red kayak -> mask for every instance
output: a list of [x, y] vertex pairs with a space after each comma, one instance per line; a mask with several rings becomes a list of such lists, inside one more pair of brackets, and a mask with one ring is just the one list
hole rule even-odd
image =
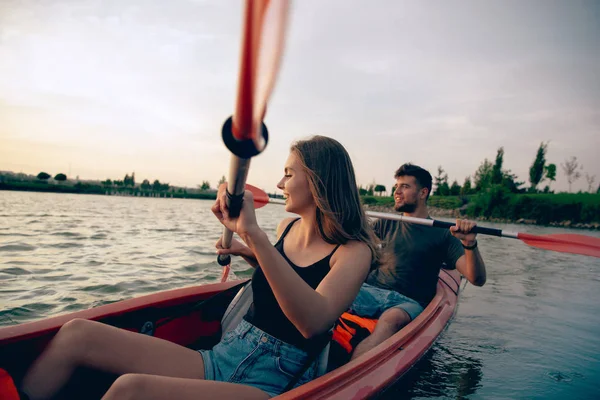
[[[127, 330], [149, 334], [192, 348], [209, 348], [219, 340], [221, 319], [227, 307], [238, 291], [239, 280], [225, 283], [210, 284], [161, 292], [82, 311], [28, 323], [0, 328], [0, 368], [5, 370], [18, 382], [25, 371], [63, 324], [75, 317], [101, 321]], [[461, 279], [459, 272], [441, 270], [436, 295], [420, 316], [395, 335], [376, 348], [356, 359], [308, 383], [277, 397], [283, 399], [362, 399], [374, 396], [392, 385], [422, 357], [448, 325], [456, 311]], [[115, 377], [103, 376], [96, 372], [82, 371], [65, 391], [65, 398], [91, 398], [97, 393], [99, 397]]]

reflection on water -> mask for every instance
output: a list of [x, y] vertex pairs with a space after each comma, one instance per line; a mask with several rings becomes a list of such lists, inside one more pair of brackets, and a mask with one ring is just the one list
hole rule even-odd
[[[479, 245], [488, 269], [488, 282], [481, 288], [467, 286], [461, 297], [458, 313], [452, 323], [431, 350], [384, 398], [491, 399], [596, 399], [600, 390], [600, 314], [597, 310], [600, 299], [600, 259], [540, 250], [515, 240], [480, 236]], [[222, 229], [210, 211], [211, 201], [72, 195], [0, 191], [0, 325], [9, 325], [96, 306], [143, 294], [218, 280], [220, 272], [214, 253], [214, 245]], [[269, 205], [257, 211], [260, 224], [274, 241], [277, 222], [286, 215], [282, 207]], [[514, 225], [486, 224], [491, 227], [537, 234], [569, 232], [565, 229]], [[234, 260], [233, 270], [237, 276], [249, 276], [252, 271], [243, 261]], [[600, 237], [600, 232], [570, 231]]]
[[463, 354], [456, 354], [442, 343], [438, 343], [390, 390], [380, 397], [384, 399], [413, 398], [443, 398], [452, 392], [452, 398], [463, 399], [475, 393], [479, 387], [483, 375], [482, 370], [482, 364], [479, 359]]

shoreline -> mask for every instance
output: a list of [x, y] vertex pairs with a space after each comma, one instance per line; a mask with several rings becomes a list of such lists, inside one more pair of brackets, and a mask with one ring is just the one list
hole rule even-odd
[[[216, 197], [216, 193], [211, 191], [200, 191], [196, 189], [191, 189], [190, 192], [183, 193], [175, 192], [168, 192], [138, 191], [133, 193], [129, 190], [125, 189], [99, 190], [90, 190], [85, 187], [44, 185], [33, 187], [23, 187], [27, 185], [12, 185], [4, 182], [0, 182], [0, 191], [11, 191], [28, 192], [70, 194], [89, 194], [109, 196], [137, 197], [146, 198], [175, 198], [197, 200], [214, 200]], [[516, 220], [500, 218], [492, 218], [479, 217], [470, 219], [479, 222], [506, 223], [528, 225], [556, 227], [596, 231], [600, 230], [600, 222], [574, 223], [569, 220], [557, 222], [552, 222], [549, 224], [538, 224], [536, 220], [533, 220], [521, 218]], [[434, 218], [465, 218], [464, 210], [458, 208], [450, 209], [429, 206], [430, 215]], [[372, 204], [363, 204], [364, 208], [368, 210], [389, 213], [396, 213], [392, 205], [387, 206]]]
[[[523, 219], [523, 218], [516, 220], [493, 218], [478, 217], [476, 218], [468, 218], [475, 221], [480, 222], [505, 223], [526, 225], [543, 226], [556, 227], [597, 231], [600, 230], [600, 222], [582, 223], [573, 223], [569, 221], [553, 222], [549, 224], [539, 224], [534, 220]], [[461, 209], [446, 209], [434, 207], [428, 207], [432, 218], [462, 218], [466, 217]], [[389, 213], [396, 213], [393, 207], [389, 206], [373, 205], [364, 205], [366, 210]]]

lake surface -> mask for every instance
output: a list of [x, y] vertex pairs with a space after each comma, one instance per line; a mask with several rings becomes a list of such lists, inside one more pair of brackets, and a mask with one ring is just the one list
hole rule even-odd
[[[484, 287], [465, 286], [455, 319], [431, 350], [384, 398], [435, 399], [600, 399], [600, 259], [540, 250], [526, 246], [518, 240], [479, 236], [479, 246], [487, 265], [488, 279]], [[97, 306], [132, 297], [168, 289], [218, 281], [221, 271], [216, 261], [214, 247], [222, 228], [210, 211], [210, 201], [0, 191], [0, 326], [20, 323]], [[274, 241], [277, 222], [288, 215], [281, 206], [269, 205], [257, 211], [259, 223]], [[493, 227], [536, 234], [567, 232], [600, 237], [600, 232], [504, 224], [485, 224]], [[253, 271], [237, 258], [231, 268], [238, 277], [247, 277]]]

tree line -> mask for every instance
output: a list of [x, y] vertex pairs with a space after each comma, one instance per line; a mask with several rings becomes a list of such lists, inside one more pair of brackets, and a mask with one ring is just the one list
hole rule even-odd
[[[461, 186], [456, 179], [450, 184], [447, 174], [440, 164], [437, 169], [437, 173], [433, 178], [434, 189], [432, 194], [440, 196], [465, 196], [477, 194], [496, 186], [499, 186], [511, 193], [553, 193], [551, 186], [556, 180], [557, 168], [556, 164], [547, 163], [546, 156], [549, 144], [542, 142], [537, 150], [535, 157], [529, 169], [529, 186], [523, 181], [519, 181], [516, 175], [504, 168], [504, 147], [498, 148], [494, 163], [486, 158], [475, 171], [472, 178], [468, 175]], [[569, 192], [573, 191], [571, 185], [583, 175], [583, 166], [579, 164], [577, 157], [573, 156], [560, 165], [569, 185]], [[387, 191], [385, 186], [374, 182], [365, 187], [359, 186], [359, 193], [364, 196], [371, 196], [376, 195], [383, 196]], [[585, 176], [588, 186], [587, 191], [593, 193], [596, 176], [586, 172]], [[547, 183], [540, 191], [539, 187], [542, 183]], [[394, 188], [393, 186], [389, 195], [393, 196]], [[600, 185], [594, 192], [600, 193]]]
[[[461, 187], [455, 179], [449, 186], [447, 176], [441, 166], [438, 167], [437, 175], [434, 179], [435, 185], [434, 195], [464, 195], [475, 194], [494, 186], [499, 185], [512, 193], [553, 193], [551, 186], [556, 180], [557, 169], [555, 164], [546, 162], [548, 143], [542, 142], [537, 150], [535, 157], [529, 169], [529, 186], [524, 188], [525, 182], [518, 181], [516, 175], [509, 170], [503, 169], [504, 147], [499, 147], [494, 163], [485, 158], [474, 174], [472, 183], [469, 175]], [[560, 164], [569, 185], [569, 192], [572, 192], [572, 184], [580, 178], [583, 166], [579, 164], [576, 157], [572, 156]], [[585, 173], [588, 186], [587, 192], [594, 192], [595, 175]], [[543, 182], [547, 183], [541, 191], [539, 187]], [[600, 194], [600, 186], [595, 191]]]
[[[115, 187], [120, 188], [136, 188], [135, 174], [134, 172], [130, 175], [126, 174], [123, 180], [116, 180], [106, 179], [105, 181], [101, 181], [102, 185], [107, 188]], [[170, 187], [169, 183], [162, 183], [156, 178], [152, 184], [148, 179], [144, 179], [139, 186], [140, 189], [146, 191], [164, 192], [168, 192], [171, 187]]]
[[[455, 178], [450, 185], [448, 176], [440, 164], [437, 169], [437, 173], [434, 177], [434, 187], [433, 194], [441, 196], [464, 196], [476, 194], [496, 186], [501, 187], [511, 193], [554, 193], [551, 188], [552, 183], [556, 181], [557, 169], [556, 165], [552, 163], [547, 163], [546, 156], [548, 148], [548, 142], [541, 142], [529, 170], [529, 186], [525, 187], [526, 182], [517, 180], [517, 176], [503, 167], [504, 155], [504, 147], [499, 147], [493, 163], [486, 158], [474, 173], [472, 178], [468, 175], [461, 186]], [[564, 161], [560, 165], [569, 185], [569, 192], [573, 191], [571, 185], [583, 176], [583, 166], [579, 164], [577, 157], [573, 156]], [[116, 180], [107, 179], [100, 182], [105, 188], [136, 188], [135, 173], [127, 174], [122, 180]], [[365, 187], [359, 185], [359, 193], [363, 196], [384, 196], [387, 192], [387, 186], [373, 182]], [[152, 182], [145, 178], [139, 186], [143, 191], [167, 192], [170, 188], [169, 183], [162, 183], [157, 179]], [[585, 178], [588, 185], [587, 191], [593, 193], [596, 176], [585, 172]], [[209, 181], [203, 181], [197, 188], [202, 191], [210, 191], [211, 187]], [[40, 172], [36, 178], [41, 181], [48, 181], [52, 176], [45, 172]], [[59, 173], [54, 176], [54, 181], [63, 182], [68, 180], [67, 176], [63, 173]], [[223, 175], [218, 182], [217, 187], [227, 180]], [[542, 183], [547, 183], [542, 190], [537, 189]], [[600, 185], [594, 192], [600, 193]], [[393, 195], [394, 187], [392, 187], [390, 195]]]

